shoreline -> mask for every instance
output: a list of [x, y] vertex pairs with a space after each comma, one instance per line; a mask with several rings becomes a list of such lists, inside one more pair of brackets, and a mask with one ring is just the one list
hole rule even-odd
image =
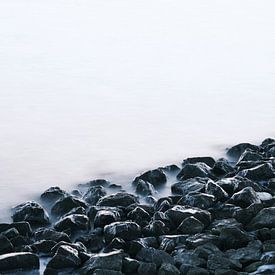
[[[41, 194], [39, 202], [31, 201], [20, 204], [12, 209], [12, 223], [0, 223], [0, 272], [9, 274], [24, 270], [38, 274], [41, 259], [46, 262], [45, 270], [40, 269], [41, 274], [103, 274], [151, 274], [275, 274], [275, 139], [267, 138], [259, 145], [244, 143], [238, 144], [228, 149], [227, 157], [215, 160], [211, 157], [194, 157], [183, 160], [181, 166], [171, 165], [147, 171], [139, 175], [133, 180], [131, 188], [126, 191], [121, 186], [102, 179], [93, 180], [85, 184], [79, 184], [77, 189], [69, 193], [57, 187], [51, 187]], [[163, 196], [164, 191], [170, 190], [171, 194]]]

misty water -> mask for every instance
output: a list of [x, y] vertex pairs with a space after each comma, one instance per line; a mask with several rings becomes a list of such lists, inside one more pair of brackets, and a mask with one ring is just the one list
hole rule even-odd
[[129, 185], [134, 175], [147, 169], [173, 163], [178, 163], [185, 157], [202, 155], [223, 156], [225, 147], [243, 141], [259, 143], [266, 137], [275, 135], [275, 32], [274, 1], [232, 0], [228, 1], [142, 0], [137, 1], [121, 0], [0, 0], [0, 219], [6, 219], [9, 214], [6, 210], [13, 205], [35, 197], [48, 187], [58, 185], [69, 190], [74, 189], [76, 185], [98, 177]]

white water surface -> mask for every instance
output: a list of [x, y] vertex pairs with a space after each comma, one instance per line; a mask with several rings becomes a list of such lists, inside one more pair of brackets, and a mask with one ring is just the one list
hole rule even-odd
[[0, 0], [0, 218], [7, 219], [7, 210], [10, 206], [32, 198], [50, 186], [57, 185], [70, 190], [78, 183], [97, 177], [103, 177], [127, 184], [132, 176], [146, 169], [177, 162], [188, 156], [207, 155], [222, 156], [226, 147], [236, 143], [245, 141], [258, 143], [267, 136], [275, 136], [275, 0], [233, 0], [206, 1], [202, 0], [132, 0]]

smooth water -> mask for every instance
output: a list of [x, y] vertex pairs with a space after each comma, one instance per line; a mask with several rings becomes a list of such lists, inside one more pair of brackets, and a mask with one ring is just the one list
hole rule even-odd
[[78, 183], [97, 177], [103, 177], [127, 184], [135, 174], [145, 169], [178, 162], [186, 156], [203, 155], [223, 156], [225, 147], [241, 141], [258, 142], [268, 136], [275, 136], [275, 5], [275, 1], [232, 0], [228, 1], [146, 0], [131, 1], [123, 0], [0, 0], [0, 218], [6, 218], [8, 207], [31, 198], [53, 185], [59, 185], [70, 190]]

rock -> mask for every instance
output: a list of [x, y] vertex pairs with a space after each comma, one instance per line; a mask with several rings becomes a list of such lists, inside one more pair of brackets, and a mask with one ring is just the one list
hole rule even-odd
[[213, 195], [216, 201], [225, 201], [228, 197], [228, 195], [224, 189], [216, 183], [211, 180], [209, 180], [206, 185], [205, 188], [205, 192], [208, 194]]
[[240, 157], [238, 161], [238, 162], [247, 161], [258, 161], [263, 159], [263, 157], [260, 153], [249, 150], [251, 149], [246, 149]]
[[29, 245], [31, 242], [29, 238], [28, 237], [17, 235], [19, 236], [15, 236], [15, 237], [10, 239], [11, 242], [16, 249], [17, 251], [19, 247], [20, 249], [21, 247]]
[[228, 148], [227, 154], [229, 157], [235, 159], [235, 160], [240, 158], [240, 157], [246, 149], [250, 149], [250, 150], [258, 152], [259, 151], [259, 147], [255, 145], [253, 145], [249, 143], [241, 143], [239, 144], [234, 146], [229, 149]]
[[75, 214], [77, 214], [86, 215], [86, 211], [85, 208], [84, 208], [80, 206], [81, 207], [78, 207], [74, 208], [65, 214], [60, 218], [62, 218]]
[[167, 227], [165, 223], [163, 221], [159, 220], [152, 220], [143, 230], [143, 234], [146, 236], [158, 236], [167, 234], [169, 231], [169, 227]]
[[35, 254], [27, 252], [18, 252], [14, 253], [10, 253], [2, 255], [0, 255], [0, 272], [5, 272], [9, 271], [9, 272], [17, 270], [26, 270], [39, 269], [39, 258]]
[[58, 231], [65, 231], [70, 230], [68, 231], [74, 233], [81, 230], [87, 230], [88, 228], [89, 220], [87, 216], [86, 215], [78, 214], [73, 214], [71, 215], [70, 215], [60, 219], [59, 221], [55, 223], [54, 228]]
[[33, 201], [29, 201], [19, 205], [13, 208], [13, 213], [12, 218], [14, 222], [20, 222], [25, 221], [31, 223], [29, 224], [38, 225], [45, 225], [49, 224], [49, 217], [47, 213], [41, 205]]
[[174, 263], [173, 257], [170, 256], [167, 252], [153, 248], [154, 247], [144, 247], [140, 249], [136, 256], [136, 259], [145, 262], [154, 263], [156, 266], [157, 267], [161, 266], [164, 263], [168, 263], [173, 265]]
[[81, 260], [78, 255], [78, 251], [75, 249], [69, 246], [65, 245], [61, 245], [57, 250], [54, 256], [53, 257], [48, 263], [46, 268], [55, 269], [60, 269], [73, 268], [77, 267], [81, 265]]
[[159, 244], [158, 243], [157, 238], [153, 237], [142, 237], [144, 238], [139, 238], [130, 242], [129, 245], [128, 252], [131, 257], [136, 257], [137, 253], [143, 248], [153, 247], [154, 248], [158, 248]]
[[32, 248], [33, 246], [37, 252], [41, 254], [51, 255], [50, 254], [52, 249], [57, 243], [57, 242], [50, 240], [40, 240], [42, 241], [38, 241], [32, 244]]
[[250, 169], [245, 169], [239, 172], [238, 174], [251, 180], [267, 180], [275, 177], [275, 172], [273, 166], [269, 163], [264, 163]]
[[249, 230], [253, 230], [263, 228], [274, 228], [275, 226], [275, 207], [268, 207], [270, 208], [265, 208], [259, 211], [258, 213], [251, 221], [248, 225], [247, 227]]
[[9, 239], [13, 238], [19, 235], [20, 235], [17, 229], [15, 228], [11, 228], [7, 230], [3, 232], [2, 232], [0, 236], [2, 235], [8, 238]]
[[35, 232], [34, 237], [36, 241], [47, 240], [51, 240], [56, 242], [63, 241], [70, 242], [70, 239], [68, 235], [62, 232], [59, 232], [52, 229], [47, 228], [43, 229], [43, 228]]
[[50, 187], [50, 188], [43, 192], [40, 197], [42, 201], [48, 202], [49, 203], [53, 203], [60, 199], [61, 198], [69, 194], [66, 193], [66, 192], [59, 187]]
[[140, 179], [144, 181], [146, 181], [150, 183], [155, 187], [158, 187], [166, 183], [167, 179], [166, 180], [166, 176], [164, 173], [161, 169], [154, 169], [156, 170], [151, 170], [144, 173], [134, 179], [133, 184], [136, 185]]
[[207, 229], [210, 233], [215, 235], [219, 235], [222, 230], [226, 228], [229, 228], [236, 227], [241, 229], [242, 228], [242, 224], [237, 221], [236, 219], [232, 218], [228, 218], [224, 219], [218, 219], [214, 220], [211, 224]]
[[196, 192], [192, 192], [187, 195], [186, 196], [184, 199], [184, 203], [191, 206], [200, 208], [201, 209], [207, 209], [214, 205], [215, 199], [215, 197], [214, 196], [209, 194]]
[[271, 138], [266, 138], [261, 144], [260, 146], [263, 148], [267, 147], [269, 145], [275, 143], [275, 139]]
[[124, 275], [122, 272], [118, 271], [114, 271], [106, 269], [97, 269], [91, 274], [96, 275]]
[[234, 192], [238, 192], [247, 187], [252, 187], [256, 192], [260, 192], [266, 190], [263, 187], [255, 182], [248, 179], [240, 176], [237, 176], [235, 177], [236, 181], [234, 187]]
[[211, 243], [206, 243], [200, 246], [199, 246], [194, 250], [193, 255], [197, 255], [196, 256], [205, 260], [207, 260], [210, 254], [211, 255], [215, 255], [224, 256], [224, 254], [218, 247]]
[[121, 219], [120, 214], [119, 212], [113, 209], [114, 210], [101, 210], [96, 213], [94, 220], [94, 227], [104, 227], [104, 226], [112, 223], [115, 222], [119, 221]]
[[82, 207], [86, 209], [87, 207], [87, 203], [77, 197], [73, 196], [67, 196], [58, 200], [53, 206], [51, 210], [51, 212], [53, 215], [60, 216], [64, 215], [73, 209], [73, 208]]
[[235, 170], [232, 166], [229, 161], [223, 158], [221, 158], [215, 163], [211, 171], [212, 171], [212, 173], [218, 176], [223, 176], [230, 173], [233, 173]]
[[29, 223], [23, 221], [23, 222], [7, 223], [0, 223], [0, 233], [1, 233], [10, 229], [15, 228], [20, 234], [21, 235], [26, 236], [30, 236], [32, 233], [32, 231]]
[[118, 193], [102, 197], [98, 202], [97, 205], [100, 206], [105, 206], [116, 207], [120, 206], [123, 207], [127, 207], [132, 204], [138, 203], [139, 202], [137, 197], [131, 194], [124, 192], [118, 192]]
[[168, 263], [163, 263], [160, 267], [158, 271], [158, 275], [180, 275], [180, 273], [176, 266], [173, 265]]
[[208, 180], [208, 178], [204, 178], [197, 177], [190, 179], [189, 179], [182, 181], [176, 183], [171, 186], [172, 193], [177, 194], [186, 195], [190, 193], [191, 192], [200, 192], [204, 189], [206, 184]]
[[221, 203], [214, 206], [213, 208], [207, 210], [211, 213], [213, 221], [215, 219], [224, 219], [233, 218], [234, 214], [241, 208], [232, 204], [227, 203], [225, 204]]
[[152, 184], [141, 179], [139, 179], [138, 181], [137, 179], [136, 187], [136, 191], [135, 191], [136, 193], [141, 195], [144, 196], [152, 195], [156, 192], [153, 185]]
[[216, 255], [209, 255], [209, 257], [207, 263], [207, 268], [213, 271], [220, 269], [228, 269], [239, 270], [243, 267], [242, 266], [238, 261], [232, 260], [228, 258]]
[[194, 217], [192, 216], [185, 218], [179, 226], [178, 226], [177, 230], [179, 233], [186, 234], [192, 234], [201, 233], [205, 227], [204, 224]]
[[[182, 269], [186, 269], [187, 265], [189, 270], [190, 267], [202, 266], [204, 266], [206, 265], [206, 261], [193, 254], [191, 251], [188, 251], [184, 249], [179, 249], [174, 251], [174, 261], [176, 266], [181, 266], [181, 272], [183, 271]], [[183, 265], [185, 266], [182, 266]]]
[[9, 253], [14, 251], [14, 249], [13, 245], [7, 237], [3, 235], [0, 235], [0, 254], [2, 254]]
[[110, 182], [104, 179], [95, 179], [97, 180], [93, 180], [83, 184], [80, 184], [77, 186], [82, 187], [91, 187], [98, 186], [109, 187], [110, 183]]
[[151, 263], [141, 262], [138, 268], [138, 273], [136, 274], [141, 275], [156, 275], [157, 273], [157, 269], [155, 264]]
[[123, 260], [123, 264], [122, 269], [123, 273], [128, 274], [133, 274], [137, 273], [138, 268], [140, 264], [139, 261], [136, 260], [128, 257], [125, 257]]
[[199, 220], [200, 221], [206, 226], [209, 225], [209, 224], [211, 220], [211, 215], [208, 211], [193, 207], [188, 207], [177, 205], [170, 209], [165, 212], [166, 216], [177, 226], [179, 226], [182, 221], [186, 218], [192, 216]]
[[189, 236], [186, 240], [186, 244], [188, 248], [193, 249], [197, 248], [196, 247], [211, 243], [220, 248], [222, 246], [221, 244], [221, 240], [219, 237], [219, 236], [207, 233], [200, 233], [193, 235]]
[[107, 242], [108, 243], [113, 239], [117, 237], [121, 238], [126, 241], [128, 241], [136, 239], [141, 236], [141, 231], [140, 227], [137, 223], [133, 222], [129, 222], [125, 221], [127, 222], [115, 222], [105, 226], [104, 229], [104, 235]]
[[135, 209], [128, 213], [127, 218], [135, 222], [142, 227], [147, 226], [149, 222], [151, 218], [151, 217], [144, 209], [140, 207], [136, 207]]
[[232, 177], [228, 178], [224, 178], [217, 181], [215, 183], [225, 190], [230, 196], [233, 195], [234, 191], [235, 191], [239, 181], [239, 179], [235, 177]]
[[105, 188], [102, 186], [91, 186], [88, 191], [83, 195], [83, 200], [85, 200], [88, 204], [92, 205], [96, 205], [96, 204], [100, 198], [101, 198], [107, 195]]
[[187, 275], [208, 275], [210, 274], [208, 270], [204, 268], [198, 267], [192, 267], [188, 270]]
[[229, 201], [229, 202], [234, 204], [243, 208], [245, 208], [255, 203], [261, 203], [261, 201], [259, 197], [252, 187], [247, 187], [234, 194]]
[[211, 168], [207, 165], [205, 163], [199, 162], [201, 163], [192, 164], [188, 164], [184, 165], [182, 169], [177, 176], [178, 179], [183, 181], [184, 180], [197, 177], [206, 178], [212, 177], [211, 170]]
[[159, 168], [165, 172], [170, 173], [175, 173], [179, 171], [180, 169], [177, 165], [174, 164], [170, 165], [163, 167]]
[[252, 204], [246, 208], [242, 209], [241, 208], [235, 211], [234, 215], [234, 219], [235, 217], [237, 221], [238, 221], [245, 225], [249, 223], [252, 219], [253, 218], [256, 216], [259, 211], [263, 209], [263, 207], [262, 203], [255, 203], [253, 204]]
[[69, 246], [74, 249], [78, 251], [79, 253], [83, 252], [87, 252], [87, 250], [83, 243], [77, 241], [74, 243], [70, 243], [63, 241], [58, 242], [52, 249], [51, 251], [54, 255], [56, 253], [60, 246]]
[[105, 249], [104, 252], [107, 252], [120, 249], [125, 249], [126, 247], [126, 243], [123, 239], [119, 238], [114, 238]]
[[[119, 250], [117, 251], [112, 251], [114, 252], [96, 254], [91, 256], [89, 260], [84, 263], [83, 267], [81, 267], [78, 274], [85, 275], [94, 274], [94, 272], [98, 269], [103, 269], [111, 271], [121, 271], [122, 269], [123, 252]], [[112, 273], [107, 273], [110, 274]]]
[[82, 243], [93, 253], [99, 253], [104, 248], [105, 244], [103, 237], [101, 233], [95, 233], [93, 232], [88, 235], [82, 235], [75, 240]]
[[183, 159], [182, 166], [183, 166], [187, 164], [189, 164], [204, 163], [210, 167], [213, 167], [215, 163], [215, 160], [211, 157], [190, 157], [192, 158], [188, 158], [184, 160]]

